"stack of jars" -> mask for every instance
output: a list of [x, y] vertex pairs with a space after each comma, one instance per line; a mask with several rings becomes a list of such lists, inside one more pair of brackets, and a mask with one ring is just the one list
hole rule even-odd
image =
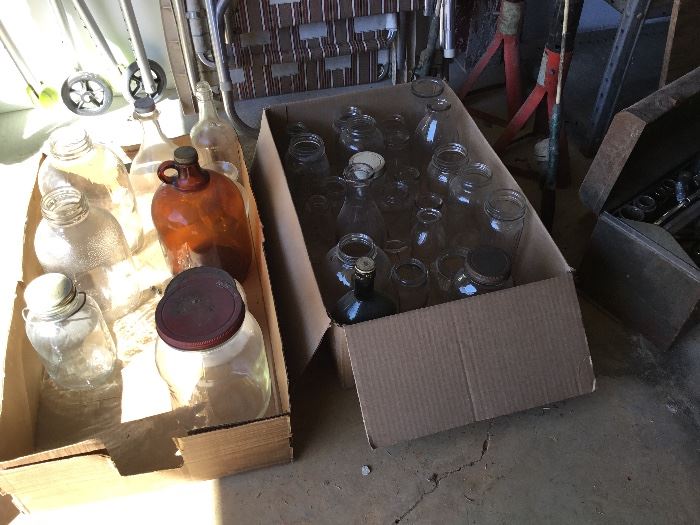
[[[285, 156], [285, 170], [312, 263], [318, 276], [326, 308], [338, 322], [347, 323], [367, 320], [347, 313], [361, 310], [357, 304], [378, 301], [374, 307], [363, 309], [376, 317], [407, 311], [452, 300], [491, 292], [513, 286], [512, 271], [524, 225], [527, 206], [524, 196], [518, 190], [498, 187], [493, 183], [491, 167], [473, 158], [463, 139], [449, 100], [441, 96], [445, 85], [439, 79], [423, 78], [412, 83], [412, 93], [426, 105], [425, 114], [412, 131], [408, 118], [398, 113], [379, 121], [358, 106], [346, 107], [333, 123], [335, 159], [331, 163], [321, 136], [310, 131], [304, 123], [293, 123], [288, 126], [289, 147]], [[367, 293], [367, 281], [371, 273], [373, 293]], [[365, 257], [373, 261], [371, 272], [366, 262]]]
[[[175, 278], [160, 302], [155, 324], [160, 338], [157, 355], [159, 370], [170, 387], [174, 405], [205, 403], [206, 424], [231, 422], [258, 417], [266, 411], [270, 395], [270, 378], [261, 330], [246, 308], [240, 285], [248, 275], [254, 257], [247, 215], [247, 195], [237, 179], [242, 160], [235, 130], [218, 117], [209, 85], [203, 82], [196, 87], [201, 119], [190, 133], [193, 146], [178, 147], [162, 133], [154, 101], [149, 97], [135, 100], [133, 118], [142, 124], [143, 140], [129, 171], [117, 155], [101, 144], [96, 143], [79, 127], [60, 128], [49, 136], [47, 158], [41, 166], [38, 183], [41, 194], [41, 220], [34, 239], [35, 253], [46, 274], [29, 283], [25, 293], [27, 308], [24, 313], [28, 337], [42, 359], [50, 378], [60, 387], [72, 389], [95, 388], [113, 380], [118, 363], [110, 325], [139, 306], [143, 289], [159, 283], [141, 283], [133, 257], [145, 257], [144, 246], [158, 238], [164, 257], [160, 262]], [[217, 315], [213, 316], [202, 304], [215, 299]]]

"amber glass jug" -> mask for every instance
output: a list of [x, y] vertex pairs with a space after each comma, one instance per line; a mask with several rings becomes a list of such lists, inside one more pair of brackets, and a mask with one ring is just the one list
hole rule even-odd
[[[235, 183], [220, 173], [200, 168], [196, 150], [189, 146], [176, 148], [173, 161], [163, 162], [158, 169], [158, 176], [164, 183], [155, 193], [152, 204], [152, 217], [167, 261], [174, 275], [190, 268], [201, 266], [214, 266], [229, 272], [237, 281], [244, 282], [252, 259], [252, 246], [243, 197]], [[172, 170], [176, 171], [175, 175], [167, 174]]]

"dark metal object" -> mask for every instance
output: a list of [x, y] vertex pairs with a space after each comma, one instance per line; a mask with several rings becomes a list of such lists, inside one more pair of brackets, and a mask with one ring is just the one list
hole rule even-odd
[[[700, 191], [698, 191], [688, 196], [682, 195], [682, 199], [679, 200], [678, 204], [666, 212], [658, 219], [654, 223], [654, 225], [663, 226], [678, 213], [692, 204], [700, 200]], [[677, 190], [676, 194], [677, 200], [680, 195]], [[682, 185], [679, 181], [678, 185]]]
[[657, 203], [653, 196], [647, 195], [641, 195], [634, 200], [633, 204], [643, 212], [644, 217], [645, 221], [651, 219], [654, 215], [657, 209]]
[[644, 221], [645, 217], [644, 211], [638, 207], [633, 205], [624, 205], [619, 211], [620, 216], [625, 219], [639, 221]]
[[596, 99], [591, 122], [591, 129], [587, 146], [587, 153], [592, 154], [598, 147], [613, 117], [622, 85], [650, 4], [652, 0], [627, 0], [625, 7], [622, 14], [614, 44], [606, 66]]

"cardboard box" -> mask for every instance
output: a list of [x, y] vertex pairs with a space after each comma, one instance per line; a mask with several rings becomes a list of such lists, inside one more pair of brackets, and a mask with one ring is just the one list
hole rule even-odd
[[580, 189], [580, 198], [587, 207], [599, 216], [580, 268], [581, 286], [595, 300], [628, 326], [642, 334], [660, 349], [668, 349], [684, 330], [699, 322], [700, 270], [670, 233], [661, 227], [646, 223], [622, 219], [613, 215], [613, 211], [698, 153], [700, 130], [700, 67], [693, 71], [645, 98], [616, 115]]
[[[515, 288], [344, 327], [332, 322], [324, 306], [287, 185], [278, 145], [284, 144], [286, 123], [300, 121], [323, 136], [330, 159], [334, 158], [334, 138], [330, 122], [343, 106], [358, 105], [380, 120], [400, 110], [414, 126], [424, 112], [424, 105], [412, 95], [409, 84], [267, 108], [263, 116], [252, 177], [266, 231], [266, 250], [285, 343], [287, 363], [292, 376], [301, 374], [325, 336], [331, 342], [342, 381], [347, 385], [356, 383], [369, 444], [375, 448], [594, 391], [595, 381], [571, 270], [530, 205], [519, 253], [514, 269]], [[461, 133], [473, 159], [491, 166], [496, 186], [519, 188], [453, 92], [447, 88], [445, 95], [451, 102]]]
[[[101, 399], [91, 404], [83, 403], [71, 408], [70, 414], [60, 414], [52, 421], [43, 416], [51, 412], [47, 395], [41, 403], [43, 369], [38, 357], [25, 335], [22, 311], [24, 307], [23, 292], [26, 284], [42, 272], [33, 250], [34, 233], [40, 218], [40, 195], [36, 183], [28, 205], [26, 225], [20, 224], [24, 231], [24, 252], [21, 277], [16, 284], [13, 309], [0, 349], [0, 361], [3, 373], [0, 377], [0, 490], [11, 495], [15, 505], [25, 512], [129, 494], [159, 487], [179, 481], [211, 479], [242, 471], [291, 461], [292, 457], [288, 385], [277, 318], [263, 246], [262, 228], [254, 199], [251, 200], [250, 219], [254, 247], [255, 261], [245, 284], [248, 307], [260, 324], [265, 338], [273, 388], [269, 409], [265, 419], [193, 431], [194, 410], [186, 408], [125, 422], [120, 418], [106, 428], [90, 433], [90, 424], [104, 412], [105, 405], [122, 403], [122, 399]], [[138, 404], [148, 402], [149, 384], [139, 384], [134, 386], [140, 397]], [[39, 444], [59, 440], [64, 443], [59, 447], [41, 448]], [[152, 315], [143, 321], [152, 329], [147, 335], [152, 336], [155, 329]], [[249, 188], [248, 172], [244, 167], [241, 174], [242, 183]], [[70, 436], [89, 434], [77, 440], [70, 440]], [[183, 138], [175, 141], [184, 144], [190, 139]], [[36, 177], [36, 171], [23, 175]], [[127, 364], [123, 371], [124, 376], [131, 365]], [[128, 390], [125, 378], [123, 389]]]

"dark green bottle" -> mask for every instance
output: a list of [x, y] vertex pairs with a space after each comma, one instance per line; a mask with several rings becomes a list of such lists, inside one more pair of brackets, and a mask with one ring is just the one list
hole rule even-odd
[[354, 273], [354, 289], [346, 293], [338, 302], [333, 317], [339, 324], [352, 324], [370, 320], [397, 313], [397, 306], [391, 298], [374, 289], [375, 269], [375, 261], [368, 257], [361, 257], [355, 262]]

